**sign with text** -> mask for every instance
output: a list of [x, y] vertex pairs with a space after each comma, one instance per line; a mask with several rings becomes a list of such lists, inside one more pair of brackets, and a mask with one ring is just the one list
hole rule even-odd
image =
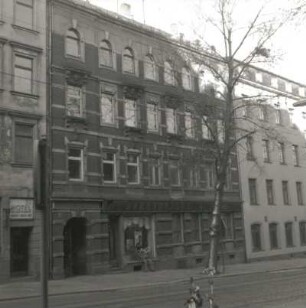
[[20, 220], [25, 219], [34, 219], [34, 203], [33, 199], [11, 199], [10, 202], [10, 219], [16, 219]]

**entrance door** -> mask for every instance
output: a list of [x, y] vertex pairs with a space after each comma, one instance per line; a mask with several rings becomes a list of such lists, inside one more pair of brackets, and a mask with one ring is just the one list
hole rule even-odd
[[66, 277], [71, 276], [77, 275], [86, 274], [86, 218], [71, 218], [67, 223], [64, 229], [64, 269]]
[[119, 236], [119, 217], [117, 216], [110, 216], [109, 219], [109, 252], [110, 262], [111, 266], [115, 267], [119, 266], [118, 262], [119, 258], [119, 243], [120, 245]]
[[12, 277], [23, 276], [28, 275], [29, 261], [29, 239], [31, 228], [29, 227], [12, 227], [10, 231], [10, 272]]

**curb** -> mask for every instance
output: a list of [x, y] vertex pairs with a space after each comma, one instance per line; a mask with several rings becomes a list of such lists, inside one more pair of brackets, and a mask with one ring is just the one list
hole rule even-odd
[[[50, 293], [47, 295], [50, 297], [65, 295], [70, 295], [83, 293], [114, 292], [124, 290], [135, 289], [160, 286], [173, 284], [183, 282], [188, 282], [190, 278], [180, 278], [169, 281], [167, 281], [152, 283], [147, 283], [135, 285], [119, 287], [112, 287], [100, 289], [80, 290], [62, 292]], [[258, 273], [270, 273], [282, 271], [290, 271], [302, 269], [306, 269], [306, 265], [297, 266], [292, 268], [288, 268], [268, 269], [255, 272], [256, 271], [240, 272], [219, 274], [214, 277], [214, 279], [220, 279], [226, 277], [231, 277], [248, 275]], [[40, 297], [40, 294], [34, 294], [32, 295], [20, 296], [4, 298], [0, 298], [0, 302], [19, 300], [25, 299], [38, 298]], [[193, 276], [194, 280], [198, 281], [203, 280], [209, 278], [207, 276], [203, 276], [203, 273], [199, 273]]]

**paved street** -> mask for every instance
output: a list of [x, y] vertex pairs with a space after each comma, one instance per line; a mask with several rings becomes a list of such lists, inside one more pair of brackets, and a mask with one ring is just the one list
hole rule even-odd
[[[294, 308], [305, 308], [306, 304], [306, 269], [292, 269], [294, 270], [279, 271], [232, 276], [216, 278], [215, 283], [217, 303], [223, 308], [237, 308], [241, 307], [250, 308], [283, 308], [287, 307]], [[100, 292], [82, 293], [66, 295], [58, 295], [50, 297], [50, 308], [92, 308], [96, 307], [115, 308], [144, 307], [142, 308], [172, 308], [183, 307], [183, 304], [188, 294], [188, 283], [184, 281], [151, 287], [147, 286], [106, 291]], [[27, 308], [40, 307], [39, 298], [29, 298], [25, 299], [4, 301], [0, 301], [0, 308]], [[197, 281], [203, 291], [207, 292], [208, 284], [206, 278]]]

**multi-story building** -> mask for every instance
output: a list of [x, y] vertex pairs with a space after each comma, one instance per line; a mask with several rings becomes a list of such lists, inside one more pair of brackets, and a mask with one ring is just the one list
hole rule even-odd
[[250, 68], [242, 81], [243, 82], [236, 94], [242, 97], [245, 108], [241, 108], [239, 117], [246, 128], [255, 127], [255, 132], [246, 139], [243, 147], [239, 147], [239, 164], [243, 205], [247, 260], [251, 260], [275, 257], [285, 257], [306, 253], [306, 201], [305, 190], [306, 180], [305, 131], [306, 127], [305, 110], [300, 108], [293, 108], [293, 103], [304, 98], [306, 86], [292, 81], [266, 71], [254, 68]]
[[6, 281], [11, 277], [28, 275], [37, 277], [39, 273], [41, 216], [41, 210], [36, 207], [34, 185], [34, 160], [37, 142], [45, 133], [46, 81], [46, 54], [45, 49], [46, 39], [45, 32], [46, 28], [45, 1], [37, 0], [1, 0], [0, 5], [0, 282]]
[[[140, 270], [142, 265], [137, 254], [137, 247], [149, 248], [156, 268], [193, 266], [205, 264], [208, 252], [210, 215], [214, 197], [214, 170], [213, 161], [207, 150], [211, 146], [208, 131], [202, 129], [201, 120], [195, 113], [195, 104], [206, 104], [210, 97], [199, 91], [198, 78], [186, 61], [177, 53], [178, 45], [167, 34], [96, 7], [86, 2], [74, 0], [54, 0], [51, 4], [52, 19], [51, 24], [52, 37], [51, 126], [50, 146], [52, 150], [51, 169], [51, 267], [54, 278], [83, 273], [98, 273], [117, 267], [128, 270]], [[244, 257], [244, 240], [237, 161], [233, 152], [230, 170], [231, 181], [227, 185], [222, 212], [222, 255], [225, 262], [241, 262]]]

